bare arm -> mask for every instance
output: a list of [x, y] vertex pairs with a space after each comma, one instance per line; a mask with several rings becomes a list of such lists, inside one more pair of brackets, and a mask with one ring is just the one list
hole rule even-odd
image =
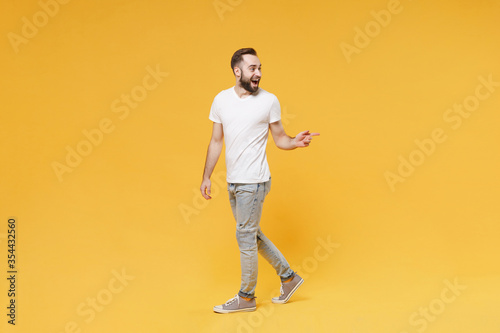
[[204, 170], [201, 187], [200, 188], [202, 196], [207, 200], [211, 199], [211, 183], [210, 178], [212, 174], [221, 153], [223, 145], [223, 137], [224, 137], [222, 124], [214, 122], [213, 125], [212, 136], [208, 147]]
[[275, 143], [278, 148], [286, 150], [291, 150], [300, 147], [308, 147], [312, 140], [312, 137], [320, 135], [319, 133], [311, 133], [307, 131], [300, 132], [297, 136], [293, 138], [287, 135], [280, 120], [269, 125], [271, 133], [273, 137]]

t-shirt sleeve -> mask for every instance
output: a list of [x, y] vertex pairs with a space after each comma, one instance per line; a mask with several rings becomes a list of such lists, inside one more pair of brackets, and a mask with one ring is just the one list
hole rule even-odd
[[280, 104], [276, 96], [273, 96], [273, 102], [271, 106], [270, 115], [270, 123], [273, 123], [280, 120], [281, 118], [281, 109]]
[[209, 116], [209, 119], [214, 122], [218, 123], [222, 123], [220, 116], [218, 112], [217, 101], [217, 97], [215, 97], [213, 102], [211, 108]]

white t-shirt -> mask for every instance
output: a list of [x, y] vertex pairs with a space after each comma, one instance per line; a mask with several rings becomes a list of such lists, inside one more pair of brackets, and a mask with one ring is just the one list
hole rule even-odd
[[227, 183], [258, 183], [268, 181], [271, 177], [266, 155], [266, 148], [270, 123], [281, 120], [281, 111], [279, 101], [275, 95], [259, 88], [257, 92], [245, 98], [240, 98], [233, 87], [220, 92], [214, 99], [210, 112], [209, 119], [214, 122], [222, 124], [225, 139], [226, 153]]

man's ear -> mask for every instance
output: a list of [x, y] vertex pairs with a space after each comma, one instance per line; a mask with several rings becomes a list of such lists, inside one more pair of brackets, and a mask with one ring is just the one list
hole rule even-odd
[[241, 69], [239, 67], [235, 66], [234, 70], [234, 74], [236, 77], [240, 77], [241, 75]]

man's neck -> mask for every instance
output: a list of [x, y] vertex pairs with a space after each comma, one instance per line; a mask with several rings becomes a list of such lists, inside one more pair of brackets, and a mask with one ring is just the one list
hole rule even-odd
[[243, 99], [248, 97], [253, 94], [242, 87], [240, 85], [236, 84], [234, 88], [235, 91], [238, 97]]

